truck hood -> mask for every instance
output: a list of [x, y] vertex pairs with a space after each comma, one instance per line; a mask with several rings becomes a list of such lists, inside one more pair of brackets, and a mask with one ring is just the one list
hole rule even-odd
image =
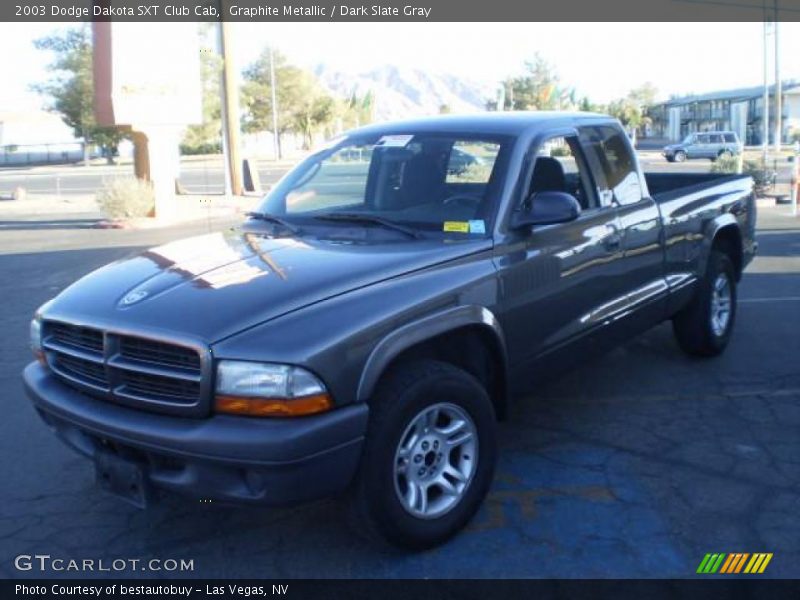
[[180, 333], [206, 343], [212, 343], [248, 328], [328, 298], [410, 272], [453, 260], [491, 247], [491, 239], [467, 239], [460, 241], [433, 239], [372, 243], [343, 243], [294, 237], [273, 237], [265, 234], [233, 230], [176, 241], [100, 268], [68, 287], [46, 309], [44, 317], [135, 331], [139, 329], [158, 334]]

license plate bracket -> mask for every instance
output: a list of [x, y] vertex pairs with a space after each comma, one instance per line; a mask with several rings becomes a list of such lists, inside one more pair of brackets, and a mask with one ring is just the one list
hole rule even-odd
[[105, 450], [98, 450], [94, 457], [96, 478], [96, 482], [100, 488], [129, 503], [139, 508], [146, 508], [151, 501], [152, 493], [143, 465]]

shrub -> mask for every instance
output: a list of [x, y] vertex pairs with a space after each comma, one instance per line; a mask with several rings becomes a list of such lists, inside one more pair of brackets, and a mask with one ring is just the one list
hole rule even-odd
[[153, 211], [155, 204], [154, 192], [150, 183], [136, 178], [128, 177], [114, 179], [106, 183], [96, 196], [97, 202], [101, 209], [111, 218], [128, 218], [149, 216]]
[[180, 144], [180, 155], [195, 155], [218, 154], [222, 152], [222, 146], [221, 142], [216, 142], [212, 143], [206, 143], [190, 144], [184, 143]]
[[[711, 165], [711, 173], [737, 173], [738, 158], [735, 156], [721, 156]], [[746, 162], [752, 162], [751, 160]]]
[[[754, 179], [754, 191], [757, 197], [761, 197], [767, 193], [775, 183], [775, 175], [773, 171], [764, 168], [759, 161], [753, 160], [744, 160], [743, 163], [742, 173], [750, 176]], [[711, 171], [715, 173], [736, 173], [737, 163], [736, 157], [723, 158], [718, 159], [712, 166]]]

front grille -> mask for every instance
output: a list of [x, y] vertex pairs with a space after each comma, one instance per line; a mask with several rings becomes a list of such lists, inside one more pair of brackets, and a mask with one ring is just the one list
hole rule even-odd
[[101, 364], [63, 354], [57, 354], [54, 358], [57, 365], [57, 369], [70, 377], [77, 379], [84, 379], [96, 386], [104, 387], [108, 387], [108, 383], [104, 366]]
[[160, 401], [182, 403], [193, 403], [198, 398], [200, 391], [200, 386], [199, 382], [181, 380], [172, 378], [127, 371], [121, 371], [119, 379], [122, 385], [119, 392], [127, 394], [132, 394]]
[[210, 379], [207, 370], [210, 364], [195, 348], [147, 338], [55, 321], [46, 321], [43, 325], [43, 346], [48, 363], [55, 374], [68, 384], [96, 396], [130, 406], [167, 413], [200, 416], [207, 412], [210, 395], [206, 387]]
[[200, 357], [197, 352], [189, 348], [169, 344], [161, 342], [131, 337], [125, 337], [120, 339], [120, 355], [124, 357], [145, 362], [200, 371]]
[[57, 342], [80, 349], [102, 353], [103, 351], [103, 335], [101, 331], [85, 327], [71, 325], [64, 323], [54, 322], [49, 325], [49, 333]]

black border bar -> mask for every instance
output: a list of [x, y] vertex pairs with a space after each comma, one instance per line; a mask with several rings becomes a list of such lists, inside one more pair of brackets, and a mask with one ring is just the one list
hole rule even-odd
[[[800, 0], [1, 0], [0, 5], [0, 21], [15, 22], [81, 22], [94, 21], [147, 22], [212, 22], [222, 20], [240, 22], [335, 22], [339, 21], [358, 22], [550, 22], [565, 21], [626, 22], [665, 21], [677, 22], [772, 21], [800, 21]], [[676, 37], [681, 34], [676, 26]]]
[[[253, 600], [257, 598], [318, 599], [356, 599], [378, 598], [382, 600], [445, 600], [449, 599], [488, 600], [492, 598], [538, 600], [553, 598], [563, 599], [620, 600], [629, 598], [656, 600], [663, 598], [698, 599], [763, 599], [777, 600], [800, 597], [800, 580], [776, 580], [710, 576], [706, 578], [679, 580], [637, 579], [617, 580], [606, 579], [548, 580], [342, 580], [204, 580], [198, 579], [122, 580], [118, 579], [4, 580], [0, 586], [0, 597], [7, 600], [13, 598], [76, 600], [87, 598], [117, 599], [184, 598], [191, 600]], [[78, 594], [68, 591], [82, 586], [103, 588], [101, 594]], [[149, 586], [161, 593], [120, 593], [121, 586], [145, 590]], [[17, 586], [40, 587], [43, 593], [21, 593]], [[190, 595], [179, 593], [178, 588], [192, 587]], [[169, 593], [169, 586], [176, 588], [176, 593]], [[116, 586], [116, 593], [110, 590], [110, 586]]]

